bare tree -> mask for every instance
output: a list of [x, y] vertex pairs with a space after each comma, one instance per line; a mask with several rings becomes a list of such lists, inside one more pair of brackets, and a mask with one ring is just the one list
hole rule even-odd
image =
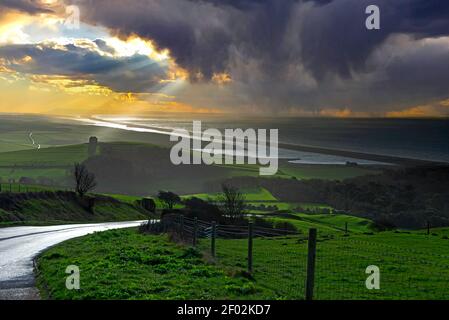
[[94, 174], [89, 172], [84, 164], [76, 163], [75, 162], [74, 169], [74, 176], [76, 185], [76, 189], [75, 189], [79, 196], [82, 197], [87, 193], [95, 188], [97, 185], [96, 179]]
[[220, 206], [225, 215], [229, 217], [234, 220], [242, 217], [245, 213], [245, 199], [244, 195], [240, 192], [238, 188], [230, 186], [223, 184], [222, 187], [222, 193], [219, 197]]

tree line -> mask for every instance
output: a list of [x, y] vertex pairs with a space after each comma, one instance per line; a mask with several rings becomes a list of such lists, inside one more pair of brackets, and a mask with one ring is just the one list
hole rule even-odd
[[228, 180], [227, 183], [235, 186], [248, 188], [255, 187], [263, 187], [270, 191], [273, 195], [281, 201], [290, 202], [306, 202], [326, 204], [342, 212], [371, 219], [381, 225], [392, 227], [415, 228], [423, 228], [429, 223], [433, 226], [449, 226], [449, 166], [433, 166], [385, 170], [382, 174], [362, 176], [341, 181], [280, 179], [275, 178], [267, 179], [252, 177], [236, 177]]

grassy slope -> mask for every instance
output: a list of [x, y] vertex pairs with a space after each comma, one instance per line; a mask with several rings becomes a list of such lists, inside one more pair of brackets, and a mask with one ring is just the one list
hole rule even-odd
[[380, 170], [373, 168], [360, 166], [356, 167], [337, 165], [303, 165], [293, 164], [286, 162], [281, 162], [279, 171], [278, 176], [284, 176], [295, 177], [298, 179], [312, 179], [335, 180], [340, 180], [369, 174], [373, 174], [381, 172]]
[[39, 150], [35, 149], [31, 150], [25, 150], [12, 152], [0, 153], [0, 166], [29, 165], [39, 166], [40, 165], [51, 166], [49, 165], [58, 166], [71, 166], [75, 162], [81, 162], [87, 158], [87, 144], [80, 145], [74, 145], [61, 147], [45, 148]]
[[[358, 235], [347, 237], [338, 236], [328, 237], [320, 237], [317, 247], [316, 297], [321, 299], [447, 299], [449, 272], [447, 267], [448, 249], [448, 240], [439, 236], [427, 237], [421, 234], [401, 234], [388, 233], [372, 236]], [[290, 298], [297, 298], [301, 294], [305, 277], [306, 255], [306, 241], [299, 243], [294, 239], [265, 240], [257, 238], [254, 242], [254, 257], [255, 279], [266, 286], [275, 289]], [[219, 240], [217, 248], [221, 264], [226, 267], [240, 266], [245, 253], [246, 245], [245, 240]], [[381, 291], [368, 291], [365, 287], [366, 274], [365, 269], [370, 265], [377, 265], [381, 271]], [[207, 249], [207, 243], [203, 243], [204, 249]]]
[[[253, 189], [245, 189], [240, 191], [244, 194], [244, 196], [246, 201], [277, 201], [277, 200], [269, 191], [264, 188], [257, 188]], [[198, 194], [195, 194], [183, 196], [183, 198], [196, 197], [205, 200], [216, 200], [220, 194], [219, 193], [213, 194], [202, 193]]]
[[[222, 269], [206, 264], [195, 252], [168, 242], [164, 236], [145, 236], [137, 233], [135, 229], [117, 230], [90, 235], [79, 239], [71, 240], [46, 252], [38, 261], [39, 268], [38, 283], [44, 298], [49, 296], [54, 299], [218, 299], [224, 299], [246, 297], [245, 293], [250, 293], [254, 299], [256, 292], [251, 282], [247, 279], [226, 274]], [[81, 277], [81, 291], [69, 291], [65, 289], [65, 267], [74, 264], [80, 267]]]
[[[232, 276], [246, 270], [247, 240], [217, 240], [217, 259], [213, 265], [207, 265], [206, 260], [210, 263], [211, 259], [197, 260], [193, 266], [178, 255], [186, 250], [168, 242], [164, 237], [141, 235], [132, 230], [96, 235], [67, 242], [51, 250], [40, 259], [40, 286], [48, 285], [51, 297], [58, 299], [224, 299], [232, 298], [257, 299], [302, 299], [304, 295], [304, 285], [306, 269], [307, 233], [310, 228], [317, 228], [319, 236], [317, 256], [316, 283], [316, 298], [324, 299], [445, 299], [449, 284], [449, 270], [447, 266], [449, 259], [449, 229], [435, 229], [429, 237], [423, 232], [394, 232], [372, 233], [369, 220], [345, 215], [321, 214], [309, 214], [293, 212], [286, 216], [267, 216], [267, 219], [294, 224], [300, 232], [300, 236], [271, 239], [255, 238], [254, 243], [254, 280]], [[79, 293], [64, 290], [65, 266], [70, 264], [81, 265], [83, 279], [88, 282]], [[370, 265], [377, 265], [381, 270], [381, 291], [368, 291], [365, 287], [366, 274], [365, 269]], [[247, 189], [246, 194], [253, 200], [275, 201], [273, 196], [264, 189]], [[207, 257], [209, 250], [209, 240], [200, 240], [200, 247]], [[345, 222], [349, 223], [349, 236], [343, 233]], [[298, 204], [314, 208], [322, 205], [310, 204]], [[133, 197], [118, 197], [133, 202]], [[198, 195], [205, 198], [209, 195]]]
[[148, 214], [141, 209], [136, 207], [131, 204], [105, 198], [96, 201], [93, 214], [87, 210], [76, 200], [51, 193], [43, 197], [38, 197], [30, 199], [17, 200], [17, 208], [10, 211], [0, 210], [0, 225], [6, 226], [17, 224], [51, 224], [81, 222], [94, 222], [117, 221], [141, 220], [148, 218]]
[[1, 189], [2, 192], [23, 193], [32, 192], [53, 191], [60, 191], [64, 188], [48, 186], [33, 184], [25, 184], [27, 185], [16, 183], [0, 183]]
[[[269, 191], [264, 188], [256, 189], [244, 189], [242, 191], [248, 204], [256, 206], [264, 205], [267, 206], [275, 206], [280, 210], [290, 212], [290, 217], [284, 217], [281, 215], [271, 214], [267, 211], [251, 210], [248, 212], [259, 215], [268, 215], [269, 219], [280, 223], [286, 221], [295, 225], [297, 229], [306, 232], [310, 228], [316, 228], [330, 234], [339, 233], [345, 229], [345, 223], [348, 223], [349, 232], [358, 233], [371, 232], [371, 221], [363, 218], [340, 214], [311, 214], [296, 212], [298, 207], [306, 209], [329, 208], [329, 206], [321, 204], [303, 203], [290, 203], [278, 201]], [[204, 200], [216, 200], [219, 194], [193, 194], [195, 195], [183, 196], [184, 199], [191, 197], [197, 197]]]
[[166, 136], [162, 136], [158, 134], [141, 133], [111, 128], [101, 128], [73, 122], [67, 122], [61, 119], [54, 119], [49, 117], [31, 116], [11, 116], [2, 114], [0, 117], [0, 153], [11, 151], [33, 149], [29, 135], [32, 131], [34, 140], [43, 148], [72, 145], [86, 143], [90, 136], [97, 136], [99, 140], [103, 142], [114, 141], [135, 141], [147, 143], [153, 143], [163, 145], [167, 145], [168, 140]]
[[[217, 240], [217, 259], [214, 265], [193, 257], [185, 258], [186, 249], [169, 242], [164, 236], [146, 236], [137, 233], [135, 229], [128, 229], [96, 234], [66, 242], [48, 251], [39, 258], [39, 287], [49, 289], [43, 296], [58, 299], [227, 299], [231, 298], [246, 299], [302, 299], [304, 295], [304, 284], [306, 269], [306, 253], [307, 243], [304, 236], [254, 240], [254, 281], [239, 276], [246, 266], [246, 240]], [[449, 276], [447, 261], [449, 254], [448, 240], [444, 236], [449, 230], [438, 230], [435, 236], [427, 236], [420, 233], [398, 233], [390, 232], [371, 235], [353, 235], [345, 238], [342, 234], [327, 235], [320, 233], [317, 247], [316, 298], [324, 299], [446, 299]], [[66, 265], [77, 264], [81, 270], [81, 290], [77, 292], [66, 290], [64, 285]], [[373, 264], [379, 266], [381, 273], [381, 291], [370, 291], [365, 288], [366, 267]], [[202, 240], [199, 245], [203, 252], [209, 252], [209, 240]]]
[[[79, 144], [66, 146], [43, 148], [39, 150], [32, 149], [10, 152], [4, 152], [9, 149], [0, 150], [0, 177], [5, 181], [12, 179], [18, 180], [22, 177], [28, 177], [36, 179], [40, 177], [44, 177], [53, 179], [59, 182], [63, 181], [67, 175], [67, 169], [75, 162], [81, 162], [87, 158], [87, 144]], [[149, 190], [153, 190], [155, 183], [160, 189], [187, 190], [192, 189], [192, 185], [202, 185], [202, 183], [239, 176], [259, 176], [259, 170], [258, 166], [250, 165], [236, 165], [224, 166], [215, 166], [221, 170], [215, 172], [213, 177], [208, 176], [185, 179], [177, 179], [174, 177], [149, 182], [147, 186], [141, 188], [138, 193], [140, 195], [145, 194]], [[315, 178], [330, 179], [339, 179], [376, 172], [365, 168], [356, 168], [340, 166], [305, 166], [288, 164], [287, 162], [282, 162], [277, 177], [286, 178], [293, 177], [307, 179]], [[120, 154], [127, 154], [126, 150], [132, 150], [136, 148], [141, 148], [141, 150], [154, 150], [159, 147], [155, 145], [139, 143], [117, 142], [102, 143], [108, 146], [110, 150], [122, 151]], [[19, 166], [34, 166], [34, 168], [22, 168]], [[186, 171], [192, 168], [185, 167]], [[149, 165], [148, 161], [145, 166]], [[101, 147], [99, 151], [101, 154]]]
[[[75, 145], [60, 147], [45, 148], [38, 150], [36, 149], [11, 152], [4, 152], [0, 153], [0, 178], [4, 181], [8, 181], [8, 179], [13, 179], [17, 181], [22, 177], [37, 179], [42, 177], [63, 183], [65, 183], [65, 179], [67, 175], [67, 170], [76, 162], [83, 162], [87, 157], [87, 143], [80, 145]], [[25, 166], [25, 168], [19, 166]]]
[[0, 148], [1, 152], [10, 152], [22, 150], [27, 150], [32, 149], [34, 148], [30, 145], [23, 144], [19, 144], [3, 140], [0, 140]]

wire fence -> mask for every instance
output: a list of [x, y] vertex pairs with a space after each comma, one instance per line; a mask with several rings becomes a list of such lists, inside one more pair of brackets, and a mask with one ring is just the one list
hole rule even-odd
[[253, 225], [222, 225], [190, 218], [179, 215], [169, 215], [162, 218], [163, 230], [172, 234], [177, 240], [199, 248], [223, 267], [231, 269], [239, 269], [249, 275], [261, 291], [264, 298], [275, 299], [369, 300], [376, 299], [449, 299], [449, 255], [411, 248], [406, 250], [401, 246], [388, 245], [358, 239], [347, 236], [333, 237], [317, 236], [316, 229], [310, 229], [308, 235], [297, 231], [270, 228]]
[[[439, 254], [432, 257], [432, 252], [420, 252], [416, 250], [347, 238], [341, 238], [336, 241], [329, 241], [322, 245], [318, 245], [316, 262], [315, 299], [393, 299], [407, 300], [449, 299], [449, 258]], [[370, 290], [366, 287], [372, 285], [368, 278], [372, 278], [372, 270], [378, 271], [378, 281], [379, 287]]]
[[33, 192], [54, 191], [70, 191], [72, 190], [68, 187], [54, 187], [50, 186], [30, 185], [26, 184], [10, 183], [0, 183], [0, 193], [26, 193]]

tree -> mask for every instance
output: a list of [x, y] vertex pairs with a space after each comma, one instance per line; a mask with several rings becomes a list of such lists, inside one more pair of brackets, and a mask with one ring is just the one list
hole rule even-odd
[[97, 185], [96, 179], [94, 174], [89, 172], [84, 164], [75, 163], [74, 168], [74, 175], [76, 187], [76, 191], [80, 197], [82, 197], [87, 193], [95, 188]]
[[223, 184], [222, 187], [222, 193], [219, 197], [220, 206], [225, 215], [229, 217], [234, 220], [236, 220], [244, 216], [245, 210], [245, 200], [244, 195], [240, 192], [238, 188], [230, 186]]
[[163, 202], [166, 207], [171, 210], [174, 206], [176, 203], [180, 203], [181, 201], [180, 197], [176, 194], [172, 192], [166, 191], [159, 191], [158, 196], [157, 196], [160, 201]]

